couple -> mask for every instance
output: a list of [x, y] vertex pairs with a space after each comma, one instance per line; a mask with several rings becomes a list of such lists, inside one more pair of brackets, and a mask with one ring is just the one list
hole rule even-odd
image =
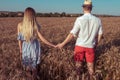
[[46, 40], [42, 35], [40, 31], [40, 25], [37, 23], [35, 15], [36, 15], [35, 10], [29, 7], [27, 8], [26, 9], [24, 13], [24, 17], [22, 22], [18, 24], [18, 37], [17, 37], [19, 45], [20, 51], [20, 57], [22, 61], [23, 66], [27, 66], [25, 68], [29, 67], [29, 68], [32, 72], [33, 79], [34, 78], [36, 78], [37, 72], [36, 66], [40, 63], [40, 52], [41, 52], [39, 40], [38, 42], [37, 38], [38, 38], [43, 42], [48, 45], [57, 48], [55, 47], [61, 48], [70, 41], [73, 37], [77, 37], [76, 44], [74, 52], [74, 56], [76, 71], [78, 76], [77, 76], [78, 78], [81, 72], [82, 63], [85, 57], [87, 63], [88, 69], [90, 75], [91, 77], [94, 73], [94, 66], [95, 54], [94, 49], [95, 47], [99, 42], [102, 36], [102, 28], [101, 21], [100, 19], [96, 17], [91, 14], [92, 6], [92, 2], [90, 1], [85, 1], [82, 7], [83, 7], [83, 9], [84, 15], [80, 17], [77, 18], [74, 24], [74, 26], [72, 30], [71, 30], [69, 34], [63, 42], [57, 45], [56, 46]]

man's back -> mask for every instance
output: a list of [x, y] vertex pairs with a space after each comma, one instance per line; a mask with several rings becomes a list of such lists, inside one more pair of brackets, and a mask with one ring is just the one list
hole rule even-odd
[[102, 30], [101, 23], [100, 19], [94, 16], [89, 13], [87, 13], [82, 16], [77, 18], [77, 19], [74, 26], [73, 30], [71, 31], [74, 35], [75, 34], [79, 31], [77, 30], [80, 30], [78, 34], [78, 39], [77, 37], [76, 45], [86, 47], [93, 48], [95, 44], [95, 39], [96, 35], [100, 34], [101, 32], [102, 34]]

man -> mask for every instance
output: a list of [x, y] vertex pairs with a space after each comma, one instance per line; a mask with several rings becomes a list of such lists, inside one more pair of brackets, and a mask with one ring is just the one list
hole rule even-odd
[[83, 9], [84, 15], [80, 17], [77, 18], [74, 24], [74, 27], [73, 28], [65, 40], [61, 43], [56, 46], [59, 48], [61, 48], [70, 41], [72, 41], [70, 40], [74, 38], [72, 37], [76, 37], [77, 34], [77, 38], [75, 46], [74, 54], [74, 58], [76, 65], [76, 69], [78, 73], [79, 73], [81, 69], [82, 63], [84, 61], [84, 57], [86, 59], [88, 70], [91, 77], [94, 73], [94, 66], [95, 54], [94, 49], [97, 44], [98, 44], [101, 39], [103, 31], [102, 30], [101, 20], [100, 19], [96, 17], [91, 14], [92, 8], [92, 2], [89, 0], [90, 1], [86, 0], [85, 1], [82, 7], [83, 7]]

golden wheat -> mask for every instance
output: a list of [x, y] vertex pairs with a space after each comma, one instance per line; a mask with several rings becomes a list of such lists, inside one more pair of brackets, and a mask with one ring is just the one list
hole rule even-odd
[[[96, 57], [95, 70], [96, 70], [95, 74], [96, 78], [95, 80], [120, 80], [120, 33], [120, 17], [100, 17], [102, 20], [104, 31], [104, 37], [100, 43], [97, 47], [96, 52]], [[19, 52], [18, 43], [16, 39], [17, 35], [17, 25], [21, 20], [22, 22], [22, 18], [0, 18], [0, 80], [26, 80], [26, 75], [25, 71], [22, 70], [20, 61], [19, 56]], [[75, 39], [73, 39], [70, 43], [65, 46], [64, 49], [56, 49], [49, 47], [42, 43], [41, 42], [42, 47], [41, 45], [42, 50], [41, 61], [40, 65], [38, 67], [40, 80], [76, 80], [76, 73], [74, 67], [73, 53], [75, 41]], [[44, 35], [46, 39], [55, 44], [62, 42], [65, 38], [69, 32], [72, 28], [75, 20], [77, 18], [57, 18], [53, 17], [49, 18], [41, 17], [43, 18], [38, 17], [37, 19], [39, 23], [41, 26], [41, 31], [43, 35]], [[82, 78], [85, 80], [87, 79], [88, 72], [86, 66], [84, 64]]]

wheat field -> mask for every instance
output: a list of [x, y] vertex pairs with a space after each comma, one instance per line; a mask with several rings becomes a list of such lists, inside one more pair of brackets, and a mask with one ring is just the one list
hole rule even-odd
[[[100, 17], [101, 21], [102, 19], [102, 24], [104, 31], [103, 38], [99, 44], [96, 49], [96, 55], [95, 72], [96, 80], [120, 80], [120, 17]], [[13, 18], [0, 18], [0, 80], [26, 80], [26, 75], [21, 66], [18, 43], [17, 38], [17, 24], [22, 21], [22, 17], [15, 17]], [[40, 79], [38, 80], [76, 80], [76, 76], [73, 57], [73, 53], [75, 41], [77, 39], [73, 39], [71, 42], [66, 45], [65, 45], [63, 49], [56, 49], [48, 46], [44, 44], [40, 41], [41, 43], [41, 50], [42, 48], [41, 55], [41, 62], [38, 66], [39, 75]], [[41, 32], [42, 34], [46, 39], [54, 44], [57, 44], [63, 41], [69, 33], [73, 26], [76, 17], [37, 17], [37, 20], [40, 25], [41, 25]], [[83, 79], [83, 80], [87, 80], [88, 70], [87, 72], [86, 64], [84, 64], [83, 69], [83, 74], [81, 75]]]

